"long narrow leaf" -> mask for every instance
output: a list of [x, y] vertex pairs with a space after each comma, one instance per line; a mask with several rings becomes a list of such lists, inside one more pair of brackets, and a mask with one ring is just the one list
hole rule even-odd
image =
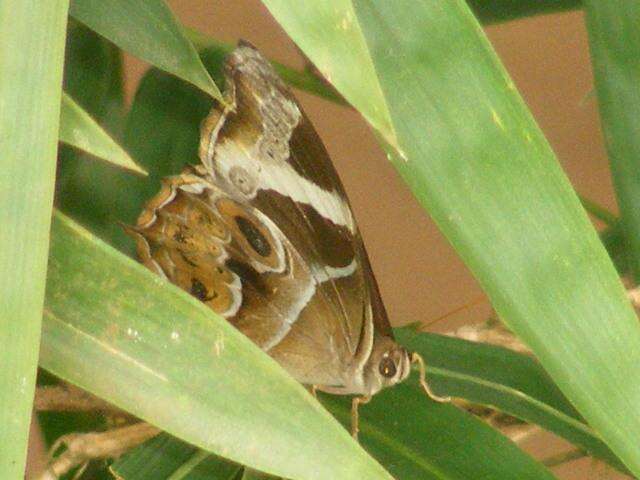
[[163, 0], [141, 0], [132, 2], [127, 0], [73, 0], [70, 9], [71, 15], [123, 49], [144, 60], [191, 83], [216, 98], [222, 99], [220, 92], [202, 64], [193, 46], [185, 36], [181, 27]]
[[164, 433], [138, 447], [115, 461], [110, 469], [119, 479], [128, 480], [163, 479], [172, 480], [205, 480], [209, 479], [224, 480], [233, 480], [242, 467], [183, 442], [167, 434]]
[[[282, 78], [286, 82], [290, 85], [299, 89], [338, 103], [344, 104], [344, 100], [322, 79], [312, 72], [307, 70], [301, 71], [288, 67], [278, 62], [272, 61], [271, 63], [276, 71]], [[204, 55], [203, 62], [210, 72], [215, 71], [219, 71], [224, 59], [234, 48], [232, 45], [221, 42], [202, 33], [194, 29], [186, 28], [186, 34], [190, 40], [202, 55]]]
[[623, 230], [629, 262], [636, 281], [640, 279], [640, 129], [637, 120], [640, 114], [640, 32], [637, 27], [640, 23], [640, 3], [621, 0], [612, 0], [604, 2], [586, 0], [586, 16], [591, 54], [600, 114], [621, 216]]
[[123, 53], [118, 47], [83, 24], [70, 17], [67, 36], [64, 71], [64, 91], [70, 96], [93, 118], [108, 132], [115, 138], [119, 138], [122, 127], [125, 107], [124, 100]]
[[102, 159], [116, 166], [139, 174], [146, 175], [145, 171], [133, 161], [126, 151], [117, 143], [93, 120], [89, 114], [85, 111], [67, 94], [63, 93], [62, 98], [59, 136], [60, 140]]
[[[583, 421], [536, 362], [528, 356], [497, 347], [429, 334], [419, 334], [406, 328], [396, 330], [397, 339], [407, 347], [422, 354], [429, 364], [429, 383], [440, 394], [452, 395], [499, 409], [529, 422], [538, 424], [613, 465], [624, 470], [620, 462]], [[437, 429], [430, 414], [420, 421], [421, 428], [412, 427], [418, 421], [409, 403], [418, 405], [417, 410], [429, 408], [429, 400], [412, 387], [400, 396], [374, 398], [374, 404], [382, 402], [376, 410], [379, 415], [367, 414], [368, 406], [363, 407], [361, 439], [366, 447], [371, 439], [366, 432], [375, 432], [381, 445], [372, 452], [385, 451], [386, 463], [398, 479], [427, 475], [423, 470], [439, 470], [449, 477], [456, 475], [449, 470], [454, 465], [457, 472], [467, 469], [479, 475], [481, 465], [486, 461], [486, 452], [477, 450], [476, 445], [484, 443], [475, 436], [479, 434], [474, 424], [463, 426], [469, 420], [468, 416], [456, 416], [455, 423], [466, 432], [458, 437], [462, 443], [454, 449], [448, 447], [442, 450], [433, 446], [440, 443], [432, 438], [432, 431]], [[206, 467], [201, 465], [202, 457], [194, 464], [193, 459], [198, 456], [194, 448], [153, 441], [128, 455], [114, 465], [114, 470], [126, 480], [134, 480], [149, 475], [159, 477], [158, 470], [167, 471], [199, 467], [213, 477], [219, 467], [215, 465]], [[349, 424], [348, 404], [336, 399], [328, 399], [327, 403], [333, 412]], [[484, 474], [493, 478], [505, 473], [505, 462], [496, 460]], [[445, 467], [438, 466], [448, 450], [455, 458]], [[186, 448], [190, 454], [168, 454], [167, 450], [181, 452]], [[393, 429], [403, 432], [397, 437], [392, 434]], [[395, 426], [389, 430], [386, 425], [387, 421]], [[520, 457], [521, 462], [530, 463], [525, 457]], [[407, 450], [413, 450], [413, 454], [407, 455]], [[398, 442], [402, 443], [403, 448], [398, 448]]]
[[192, 297], [100, 241], [66, 217], [58, 215], [54, 217], [40, 364], [57, 375], [195, 445], [241, 463], [292, 479], [391, 479], [388, 475], [303, 388], [237, 330]]
[[[394, 130], [389, 114], [364, 37], [358, 23], [352, 2], [348, 0], [336, 0], [316, 2], [306, 2], [282, 0], [264, 0], [265, 4], [287, 32], [296, 42], [329, 81], [336, 86], [348, 101], [359, 109], [368, 120], [391, 145], [397, 145]], [[339, 66], [335, 63], [338, 57], [342, 59]], [[360, 80], [356, 83], [351, 82], [355, 78]], [[322, 44], [327, 48], [316, 48]]]
[[460, 398], [505, 412], [532, 424], [537, 424], [574, 444], [595, 457], [602, 459], [619, 469], [625, 470], [621, 462], [583, 420], [558, 389], [542, 368], [533, 358], [507, 349], [434, 334], [418, 333], [407, 328], [396, 329], [396, 337], [406, 347], [421, 354], [429, 366], [429, 384], [439, 394]]
[[[375, 396], [370, 403], [360, 408], [361, 422], [360, 442], [399, 480], [420, 479], [425, 480], [458, 480], [477, 479], [496, 480], [519, 479], [551, 480], [555, 478], [547, 469], [519, 449], [515, 444], [480, 420], [450, 404], [440, 404], [429, 399], [418, 385], [417, 379], [414, 375], [404, 383], [385, 390]], [[350, 422], [350, 405], [346, 399], [334, 396], [323, 396], [323, 401], [334, 415], [346, 424]]]
[[481, 22], [488, 23], [502, 22], [535, 15], [559, 12], [576, 9], [582, 7], [583, 0], [466, 0], [470, 7]]
[[[419, 387], [414, 376], [403, 385], [389, 389], [375, 396], [372, 402], [360, 408], [361, 441], [365, 448], [381, 460], [397, 480], [418, 478], [424, 480], [465, 480], [469, 478], [490, 479], [550, 479], [554, 478], [544, 467], [519, 450], [507, 439], [480, 421], [450, 405], [439, 405], [427, 398]], [[204, 457], [194, 452], [194, 448], [177, 442], [150, 441], [115, 464], [113, 469], [125, 480], [135, 480], [152, 477], [161, 478], [160, 471], [192, 473], [196, 465], [203, 474], [208, 472], [207, 478], [216, 478], [222, 466], [216, 463], [204, 464]], [[343, 397], [322, 395], [323, 402], [348, 428], [351, 422], [350, 401]], [[247, 468], [244, 473], [247, 478], [271, 478]]]
[[23, 478], [36, 370], [45, 282], [51, 208], [53, 197], [61, 91], [64, 42], [68, 0], [52, 0], [44, 2], [0, 2], [0, 311], [0, 478], [7, 479]]
[[[340, 66], [351, 62], [342, 49], [333, 48], [338, 38], [306, 40], [302, 25], [314, 32], [329, 30], [339, 37], [338, 29], [323, 23], [325, 9], [345, 11], [345, 1], [323, 2], [321, 7], [307, 2], [303, 19], [295, 1], [266, 0], [269, 9], [311, 58], [322, 58], [319, 68], [331, 73], [335, 85], [367, 118], [372, 108], [389, 111], [400, 150], [389, 147], [390, 158], [423, 206], [428, 210], [489, 295], [500, 316], [527, 343], [572, 403], [633, 473], [640, 474], [640, 417], [636, 415], [640, 392], [640, 328], [613, 267], [552, 152], [487, 42], [465, 3], [458, 0], [431, 0], [392, 2], [365, 0], [355, 2], [356, 17], [345, 25], [363, 32], [385, 100], [370, 98], [364, 106], [350, 93], [356, 84], [374, 82], [365, 70], [349, 77]], [[347, 33], [340, 40], [349, 43]]]
[[242, 476], [241, 480], [277, 480], [276, 478], [267, 474], [253, 470], [249, 469], [245, 469]]
[[[122, 51], [114, 45], [81, 23], [71, 18], [68, 31], [65, 58], [64, 89], [93, 119], [133, 157], [138, 158], [123, 142], [122, 137], [125, 121], [124, 105]], [[62, 143], [60, 147], [56, 188], [56, 206], [103, 238], [112, 238], [113, 233], [122, 234], [122, 230], [117, 221], [131, 220], [120, 215], [120, 205], [127, 201], [126, 195], [131, 183], [143, 183], [150, 180], [112, 167], [110, 163], [93, 161], [82, 151]], [[203, 91], [201, 96], [208, 96]]]

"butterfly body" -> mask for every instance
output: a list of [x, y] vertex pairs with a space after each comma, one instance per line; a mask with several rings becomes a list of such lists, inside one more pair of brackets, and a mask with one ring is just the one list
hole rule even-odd
[[226, 105], [216, 104], [201, 126], [200, 164], [164, 181], [161, 191], [148, 202], [131, 232], [136, 239], [139, 258], [149, 268], [195, 296], [225, 318], [283, 366], [298, 381], [332, 393], [370, 396], [383, 388], [403, 381], [409, 374], [412, 359], [407, 351], [395, 342], [366, 253], [343, 187], [319, 138], [288, 88], [277, 76], [268, 62], [249, 44], [240, 44], [225, 61]]

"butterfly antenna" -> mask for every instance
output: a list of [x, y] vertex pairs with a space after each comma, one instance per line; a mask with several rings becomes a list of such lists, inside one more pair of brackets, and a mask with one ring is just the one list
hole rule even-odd
[[469, 302], [437, 318], [426, 323], [421, 325], [426, 327], [432, 325], [445, 319], [460, 312], [468, 309], [486, 300], [486, 296], [484, 293], [479, 295], [473, 299]]
[[452, 401], [450, 396], [440, 396], [434, 393], [429, 385], [426, 380], [426, 366], [424, 361], [421, 355], [414, 351], [411, 356], [411, 364], [418, 364], [419, 370], [419, 381], [421, 386], [427, 395], [433, 400], [437, 402], [444, 403]]

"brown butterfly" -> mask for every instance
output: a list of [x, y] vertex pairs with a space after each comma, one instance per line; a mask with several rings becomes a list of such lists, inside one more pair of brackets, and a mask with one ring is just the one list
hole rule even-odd
[[199, 153], [202, 165], [187, 168], [182, 174], [164, 179], [161, 191], [148, 202], [131, 233], [136, 237], [138, 256], [148, 268], [191, 293], [240, 330], [300, 382], [328, 393], [357, 395], [352, 402], [352, 432], [357, 436], [359, 403], [365, 403], [379, 390], [405, 380], [414, 361], [420, 365], [422, 385], [431, 398], [443, 401], [428, 389], [423, 360], [395, 342], [372, 270], [343, 187], [321, 141], [292, 94], [261, 54], [251, 45], [241, 42], [225, 61], [226, 105], [217, 103], [203, 123]]

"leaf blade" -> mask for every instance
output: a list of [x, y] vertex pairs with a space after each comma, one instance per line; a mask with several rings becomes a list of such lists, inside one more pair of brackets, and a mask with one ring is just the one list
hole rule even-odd
[[62, 98], [59, 134], [60, 140], [106, 161], [112, 165], [140, 175], [147, 175], [146, 171], [142, 167], [138, 166], [125, 150], [106, 133], [98, 123], [67, 94], [63, 92]]
[[[57, 214], [53, 221], [51, 253], [40, 364], [57, 375], [80, 386], [195, 445], [256, 468], [293, 479], [354, 478], [390, 479], [389, 475], [354, 442], [343, 428], [296, 382], [238, 331], [196, 300], [106, 245], [69, 219]], [[291, 455], [290, 444], [296, 444], [303, 454]], [[174, 408], [179, 408], [182, 414], [175, 416]]]
[[583, 0], [520, 0], [516, 1], [508, 0], [468, 0], [467, 3], [479, 20], [485, 24], [503, 22], [536, 15], [560, 12], [578, 9], [582, 7]]
[[202, 64], [193, 46], [185, 36], [181, 27], [163, 0], [146, 0], [138, 2], [130, 2], [126, 0], [75, 0], [71, 3], [70, 14], [123, 49], [144, 60], [191, 83], [215, 98], [222, 100], [221, 93]]
[[[527, 343], [567, 397], [633, 473], [640, 471], [640, 452], [632, 442], [640, 433], [640, 419], [628, 420], [640, 398], [640, 389], [627, 380], [639, 376], [640, 351], [632, 346], [640, 343], [640, 328], [613, 267], [552, 152], [487, 42], [462, 2], [453, 2], [450, 10], [434, 8], [433, 2], [421, 2], [420, 16], [397, 7], [393, 12], [383, 3], [361, 1], [358, 9], [394, 120], [399, 123], [398, 134], [406, 161], [397, 157], [394, 164], [486, 290], [499, 316]], [[398, 45], [402, 55], [389, 56], [382, 41]], [[420, 58], [409, 78], [403, 58]], [[447, 59], [454, 60], [436, 74], [428, 65]], [[447, 113], [438, 110], [432, 98], [448, 98]], [[419, 32], [433, 31], [427, 51]], [[406, 115], [424, 117], [422, 122], [407, 124]], [[446, 182], [446, 187], [434, 183], [435, 178]], [[472, 105], [468, 102], [479, 98], [483, 100]], [[450, 144], [454, 133], [456, 145]]]
[[68, 1], [55, 0], [50, 2], [0, 2], [0, 132], [0, 156], [3, 165], [0, 180], [0, 335], [0, 417], [0, 478], [23, 478], [32, 402], [35, 382], [46, 271], [50, 219], [54, 185], [65, 31]]
[[[264, 4], [285, 30], [296, 42], [329, 82], [336, 87], [350, 104], [356, 106], [386, 141], [392, 145], [397, 145], [396, 137], [383, 94], [376, 79], [375, 68], [371, 60], [363, 34], [358, 24], [351, 0], [334, 0], [326, 2], [295, 2], [287, 0], [262, 0]], [[342, 65], [338, 66], [320, 45], [328, 45], [342, 60]], [[352, 78], [360, 78], [356, 85]]]
[[395, 329], [396, 338], [402, 345], [421, 354], [427, 363], [429, 384], [440, 395], [448, 395], [499, 410], [532, 424], [536, 424], [565, 439], [597, 458], [602, 459], [624, 472], [624, 467], [620, 461], [589, 426], [562, 394], [539, 364], [531, 357], [503, 348], [434, 334], [418, 333], [407, 328]]
[[169, 480], [204, 480], [208, 478], [214, 478], [218, 480], [232, 480], [241, 469], [239, 465], [226, 461], [209, 453], [187, 444], [165, 433], [161, 433], [157, 437], [146, 442], [118, 459], [110, 466], [110, 470], [119, 478], [123, 480], [144, 480], [150, 478], [165, 478]]
[[[434, 0], [406, 3], [357, 0], [354, 8], [375, 68], [375, 76], [365, 81], [379, 81], [385, 100], [377, 106], [389, 112], [399, 149], [391, 145], [386, 149], [397, 170], [483, 286], [501, 318], [525, 341], [570, 400], [632, 472], [640, 473], [640, 453], [633, 440], [640, 435], [640, 420], [633, 412], [640, 399], [640, 387], [627, 379], [640, 377], [640, 328], [617, 275], [552, 152], [464, 2], [438, 2]], [[357, 85], [364, 71], [352, 77], [338, 75], [344, 53], [333, 46], [339, 40], [316, 37], [312, 50], [303, 40], [295, 10], [284, 0], [266, 0], [272, 12], [305, 52], [321, 56], [337, 80], [334, 84], [342, 93], [349, 82]], [[312, 28], [321, 30], [322, 15], [307, 10], [307, 19], [319, 23]], [[374, 106], [361, 104], [344, 94], [367, 117]]]
[[627, 257], [636, 281], [640, 278], [640, 214], [637, 207], [640, 197], [640, 176], [638, 172], [638, 160], [640, 153], [640, 144], [635, 118], [640, 112], [640, 103], [638, 85], [640, 78], [636, 57], [640, 52], [640, 38], [637, 34], [637, 23], [640, 19], [640, 8], [633, 2], [622, 2], [618, 1], [602, 2], [585, 1], [585, 7], [587, 28], [602, 127], [620, 211], [621, 225], [627, 248]]
[[[376, 395], [371, 402], [360, 409], [361, 423], [360, 440], [367, 450], [382, 462], [396, 479], [453, 480], [465, 480], [470, 478], [489, 479], [555, 479], [554, 475], [505, 437], [476, 418], [450, 404], [443, 404], [432, 401], [425, 396], [414, 376], [403, 383], [384, 390]], [[323, 395], [323, 401], [334, 415], [347, 425], [350, 421], [350, 403], [337, 396]]]

